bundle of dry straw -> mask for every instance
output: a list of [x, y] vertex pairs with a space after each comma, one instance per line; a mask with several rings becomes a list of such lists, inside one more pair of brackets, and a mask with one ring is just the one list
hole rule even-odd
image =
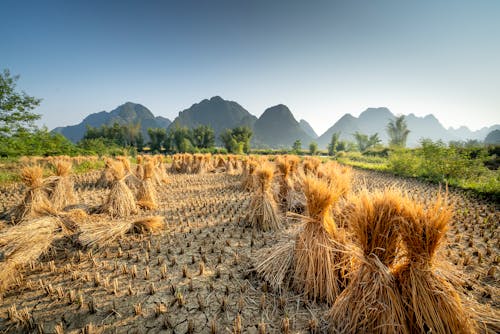
[[337, 298], [329, 314], [330, 333], [409, 333], [405, 320], [404, 305], [400, 296], [392, 269], [398, 254], [400, 243], [398, 226], [403, 200], [402, 195], [396, 191], [388, 190], [383, 192], [370, 193], [364, 191], [352, 198], [353, 208], [349, 214], [349, 225], [353, 238], [353, 245], [349, 253], [353, 255], [351, 271], [349, 275], [349, 283], [345, 289]]
[[[332, 208], [346, 192], [350, 187], [350, 179], [340, 176], [330, 183], [313, 176], [309, 176], [304, 179], [304, 191], [307, 201], [307, 217], [300, 216], [305, 222], [305, 226], [296, 236], [294, 241], [290, 242], [280, 243], [268, 250], [261, 250], [256, 257], [256, 272], [264, 278], [276, 290], [289, 283], [298, 291], [305, 294], [311, 300], [326, 301], [332, 304], [344, 285], [344, 272], [347, 265], [348, 258], [345, 254], [344, 247], [346, 240], [345, 232], [337, 227], [332, 216]], [[289, 276], [292, 282], [284, 281]]]
[[137, 204], [143, 208], [152, 210], [158, 208], [157, 199], [157, 193], [155, 188], [153, 179], [154, 171], [155, 167], [153, 162], [149, 160], [149, 162], [145, 164], [143, 172], [143, 179], [139, 187], [137, 195]]
[[105, 203], [101, 205], [98, 211], [100, 213], [106, 213], [114, 217], [120, 217], [129, 215], [137, 212], [136, 204], [134, 196], [124, 181], [125, 175], [124, 165], [118, 161], [110, 161], [108, 167], [114, 179], [111, 185], [111, 190]]
[[147, 217], [132, 222], [130, 221], [116, 221], [98, 222], [81, 226], [81, 232], [78, 238], [80, 244], [86, 247], [104, 248], [110, 245], [117, 240], [123, 237], [128, 233], [156, 233], [162, 231], [165, 226], [164, 218], [160, 216], [155, 216], [153, 217]]
[[458, 292], [443, 274], [447, 270], [442, 268], [443, 263], [439, 259], [436, 254], [446, 240], [446, 233], [452, 215], [452, 211], [445, 198], [440, 195], [426, 210], [423, 205], [417, 202], [407, 201], [403, 211], [402, 237], [407, 253], [405, 262], [397, 268], [396, 273], [407, 312], [408, 327], [412, 333], [476, 333], [477, 325], [472, 319], [473, 315], [464, 305]]
[[29, 167], [25, 167], [21, 169], [21, 178], [23, 182], [28, 188], [28, 189], [21, 203], [6, 213], [7, 219], [13, 224], [17, 224], [24, 220], [36, 218], [48, 214], [55, 214], [55, 211], [47, 197], [44, 187], [43, 176], [43, 169], [39, 166], [33, 166]]
[[60, 159], [56, 159], [53, 163], [56, 175], [49, 178], [48, 182], [49, 186], [50, 192], [49, 198], [52, 205], [56, 210], [61, 210], [68, 206], [74, 204], [76, 200], [76, 197], [74, 191], [74, 183], [70, 176], [70, 173], [72, 168], [72, 164], [70, 160]]
[[272, 180], [274, 171], [273, 166], [269, 164], [265, 164], [255, 171], [255, 187], [250, 201], [248, 218], [249, 224], [255, 228], [266, 231], [279, 229], [282, 224], [281, 217], [278, 211], [278, 209], [271, 190]]
[[6, 290], [12, 283], [15, 278], [18, 269], [32, 261], [36, 260], [45, 252], [49, 249], [54, 240], [64, 235], [61, 230], [62, 223], [55, 217], [47, 216], [24, 221], [17, 225], [4, 229], [0, 233], [0, 252], [2, 259], [0, 262], [0, 292]]

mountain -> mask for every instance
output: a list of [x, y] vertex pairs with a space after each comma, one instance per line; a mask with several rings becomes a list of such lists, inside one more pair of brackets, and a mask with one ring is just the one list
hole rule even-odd
[[301, 141], [303, 146], [308, 145], [313, 139], [304, 131], [287, 106], [280, 104], [266, 109], [254, 125], [252, 142], [254, 146], [259, 147], [286, 148], [290, 148], [297, 139]]
[[52, 131], [63, 135], [71, 141], [76, 142], [82, 139], [86, 131], [86, 126], [98, 127], [102, 125], [111, 125], [115, 123], [122, 124], [136, 124], [139, 122], [141, 125], [141, 132], [146, 139], [148, 138], [147, 129], [152, 127], [159, 128], [166, 128], [171, 124], [170, 120], [161, 116], [157, 117], [154, 116], [151, 111], [142, 105], [130, 102], [128, 102], [109, 112], [103, 111], [89, 115], [80, 123], [76, 125], [55, 128]]
[[[384, 144], [388, 144], [389, 138], [386, 131], [386, 125], [397, 117], [388, 109], [383, 107], [381, 108], [369, 108], [362, 112], [359, 117], [355, 117], [347, 113], [341, 118], [330, 128], [318, 138], [318, 144], [321, 149], [326, 148], [331, 139], [332, 134], [336, 132], [341, 132], [340, 139], [343, 140], [353, 141], [353, 134], [357, 131], [370, 135], [377, 133]], [[454, 140], [460, 140], [465, 141], [469, 139], [483, 140], [487, 133], [500, 128], [498, 124], [490, 127], [486, 127], [477, 131], [471, 131], [466, 127], [462, 127], [458, 129], [446, 129], [434, 115], [430, 114], [424, 117], [415, 116], [413, 113], [405, 116], [407, 126], [410, 131], [407, 141], [407, 146], [412, 147], [417, 146], [422, 138], [428, 138], [434, 140], [442, 140], [446, 142]]]
[[490, 133], [495, 130], [500, 130], [500, 125], [498, 124], [492, 126], [486, 127], [484, 127], [476, 131], [472, 131], [465, 126], [462, 126], [456, 129], [452, 128], [453, 127], [448, 128], [448, 132], [455, 137], [455, 138], [464, 140], [465, 139], [472, 139], [481, 141]]
[[495, 129], [497, 130], [492, 131], [485, 137], [484, 142], [484, 143], [489, 144], [494, 144], [499, 145], [500, 143], [500, 131], [499, 129]]
[[242, 106], [235, 102], [225, 100], [218, 96], [215, 96], [210, 99], [205, 99], [198, 103], [193, 105], [189, 108], [184, 110], [179, 113], [170, 126], [170, 128], [177, 127], [175, 126], [193, 128], [202, 125], [209, 125], [214, 129], [217, 140], [219, 140], [219, 135], [223, 130], [241, 126], [247, 126], [252, 128], [257, 118], [242, 107]]
[[302, 118], [299, 122], [299, 124], [302, 129], [307, 135], [313, 139], [317, 139], [318, 137], [317, 133], [314, 130], [308, 122], [303, 119]]

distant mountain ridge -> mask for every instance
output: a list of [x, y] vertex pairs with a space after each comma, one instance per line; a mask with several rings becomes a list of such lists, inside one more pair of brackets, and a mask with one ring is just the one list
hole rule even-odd
[[[259, 119], [236, 102], [225, 100], [219, 96], [215, 96], [209, 99], [205, 99], [180, 112], [172, 122], [168, 119], [161, 116], [155, 117], [144, 105], [128, 102], [109, 112], [103, 111], [89, 115], [80, 123], [76, 125], [56, 128], [52, 131], [62, 134], [75, 143], [83, 137], [87, 125], [97, 127], [104, 124], [111, 125], [115, 122], [122, 124], [135, 123], [140, 122], [143, 135], [147, 138], [147, 127], [172, 128], [178, 126], [192, 128], [202, 125], [210, 125], [215, 131], [217, 140], [220, 145], [219, 135], [226, 128], [230, 129], [239, 126], [248, 126], [253, 130], [252, 145], [257, 148], [290, 148], [295, 140], [300, 139], [304, 148], [311, 142], [316, 141], [320, 149], [325, 149], [330, 141], [333, 133], [340, 132], [340, 139], [353, 141], [353, 134], [357, 131], [370, 135], [378, 133], [383, 143], [387, 144], [389, 139], [386, 130], [387, 123], [396, 117], [387, 107], [368, 108], [356, 118], [350, 114], [345, 114], [324, 133], [318, 137], [313, 128], [304, 120], [297, 121], [288, 107], [282, 104], [266, 109]], [[499, 124], [483, 128], [477, 131], [472, 131], [464, 126], [457, 129], [450, 128], [446, 129], [432, 114], [422, 117], [411, 114], [405, 116], [410, 132], [407, 143], [408, 147], [416, 146], [422, 138], [427, 138], [444, 141], [473, 139], [483, 141], [487, 135], [495, 130], [500, 130]]]
[[287, 106], [280, 104], [269, 108], [264, 111], [264, 112], [254, 124], [252, 143], [258, 147], [286, 148], [290, 148], [296, 140], [300, 140], [304, 146], [313, 140], [303, 129], [299, 123], [294, 117], [292, 113]]
[[227, 101], [218, 96], [215, 96], [210, 99], [205, 99], [198, 103], [194, 104], [189, 108], [179, 112], [178, 116], [174, 119], [170, 126], [172, 128], [177, 126], [182, 127], [194, 128], [201, 125], [210, 125], [214, 130], [217, 140], [224, 129], [230, 129], [241, 126], [246, 126], [253, 128], [254, 124], [258, 118], [251, 114], [239, 104], [233, 101]]
[[[377, 133], [384, 144], [388, 144], [389, 138], [386, 131], [386, 125], [397, 117], [388, 108], [382, 107], [380, 108], [369, 108], [364, 111], [357, 117], [347, 114], [341, 117], [337, 122], [318, 138], [317, 142], [320, 148], [326, 148], [331, 139], [333, 133], [340, 132], [340, 140], [346, 140], [353, 141], [353, 134], [358, 131], [365, 134], [371, 135]], [[499, 123], [489, 127], [485, 127], [477, 131], [471, 131], [466, 127], [462, 127], [457, 130], [451, 128], [447, 129], [431, 114], [421, 117], [410, 114], [405, 116], [407, 126], [410, 131], [407, 141], [407, 146], [412, 147], [417, 146], [422, 138], [426, 138], [434, 140], [439, 140], [448, 141], [473, 139], [483, 141], [488, 133], [496, 129], [500, 129]]]
[[147, 131], [148, 128], [165, 128], [169, 126], [171, 122], [169, 119], [161, 116], [155, 117], [150, 110], [143, 106], [143, 105], [130, 102], [126, 102], [126, 103], [109, 112], [103, 111], [88, 115], [83, 121], [76, 125], [62, 127], [58, 127], [52, 130], [53, 132], [60, 133], [73, 142], [77, 142], [83, 138], [86, 131], [86, 126], [99, 127], [103, 125], [113, 125], [115, 122], [121, 125], [126, 124], [136, 124], [139, 122], [141, 125], [141, 132], [145, 138], [149, 138]]

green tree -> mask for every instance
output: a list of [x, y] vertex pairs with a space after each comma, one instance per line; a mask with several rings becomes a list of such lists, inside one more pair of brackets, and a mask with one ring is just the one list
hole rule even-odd
[[42, 100], [40, 99], [29, 96], [24, 92], [18, 92], [16, 89], [16, 82], [19, 78], [19, 76], [11, 76], [9, 70], [5, 69], [0, 75], [0, 136], [12, 135], [19, 131], [29, 132], [36, 128], [34, 122], [42, 117], [38, 114], [32, 113], [31, 110], [38, 106]]
[[175, 146], [176, 151], [179, 152], [187, 152], [188, 149], [192, 147], [191, 141], [190, 136], [191, 138], [191, 133], [187, 127], [180, 127], [176, 126], [175, 128], [171, 130], [172, 132], [172, 138], [173, 146]]
[[232, 135], [233, 137], [240, 146], [241, 143], [242, 147], [242, 153], [248, 153], [250, 149], [250, 141], [253, 134], [252, 130], [248, 127], [244, 126], [242, 127], [237, 127], [232, 130]]
[[388, 134], [390, 138], [389, 145], [399, 147], [405, 148], [408, 135], [411, 132], [408, 130], [404, 114], [394, 120], [389, 122], [386, 128]]
[[292, 152], [296, 154], [300, 154], [302, 149], [302, 144], [300, 139], [298, 139], [293, 143], [292, 148]]
[[377, 145], [381, 143], [381, 141], [377, 133], [371, 136], [357, 132], [355, 132], [353, 136], [357, 144], [359, 151], [364, 152], [368, 149]]
[[150, 139], [150, 145], [151, 151], [156, 152], [160, 152], [163, 143], [167, 137], [167, 133], [165, 128], [149, 128], [147, 129]]
[[202, 125], [192, 129], [191, 137], [193, 145], [198, 148], [213, 148], [215, 144], [215, 135], [214, 130], [210, 126]]
[[318, 146], [316, 142], [311, 142], [309, 145], [309, 153], [312, 155], [316, 155], [318, 152]]
[[235, 153], [237, 154], [248, 153], [250, 149], [250, 140], [253, 133], [250, 128], [246, 127], [237, 127], [233, 129], [227, 129], [222, 132], [219, 136], [224, 146], [229, 153]]
[[335, 155], [336, 152], [338, 148], [340, 133], [338, 132], [332, 134], [331, 140], [328, 146], [328, 154], [331, 156]]

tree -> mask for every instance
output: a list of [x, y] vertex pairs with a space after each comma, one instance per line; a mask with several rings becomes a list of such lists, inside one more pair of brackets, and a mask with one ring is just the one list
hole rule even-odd
[[176, 126], [175, 128], [171, 130], [172, 135], [171, 141], [175, 147], [178, 153], [179, 152], [185, 152], [192, 147], [191, 138], [191, 133], [187, 127], [180, 127]]
[[11, 76], [9, 70], [5, 69], [0, 75], [0, 136], [6, 136], [14, 134], [18, 132], [29, 132], [35, 129], [36, 127], [34, 123], [36, 120], [40, 119], [41, 115], [30, 112], [33, 109], [39, 105], [42, 100], [29, 96], [24, 92], [20, 92], [16, 91], [16, 82], [19, 78], [19, 76]]
[[335, 155], [339, 141], [340, 133], [338, 132], [332, 134], [331, 140], [328, 146], [328, 154], [331, 156]]
[[316, 142], [311, 142], [309, 145], [309, 151], [311, 155], [316, 155], [318, 151], [318, 146]]
[[389, 145], [394, 146], [401, 147], [405, 148], [408, 135], [411, 132], [408, 130], [404, 114], [394, 120], [389, 122], [386, 128], [388, 134], [390, 138]]
[[358, 148], [361, 152], [365, 152], [368, 149], [375, 146], [381, 142], [380, 138], [378, 136], [378, 132], [373, 135], [369, 137], [368, 135], [357, 132], [356, 131], [353, 135], [355, 139], [358, 146]]
[[248, 127], [245, 126], [241, 127], [237, 127], [232, 130], [232, 134], [234, 138], [238, 144], [242, 143], [242, 153], [248, 153], [250, 149], [250, 140], [253, 134], [252, 130]]
[[220, 138], [224, 146], [229, 153], [238, 153], [236, 154], [248, 153], [250, 149], [250, 141], [252, 134], [251, 128], [246, 127], [237, 127], [233, 129], [226, 129], [220, 134]]
[[215, 135], [214, 130], [210, 126], [202, 125], [193, 129], [192, 130], [191, 137], [193, 145], [198, 148], [213, 148], [215, 144]]
[[292, 152], [296, 154], [300, 154], [300, 153], [302, 149], [302, 144], [300, 139], [297, 139], [293, 144], [292, 148]]
[[148, 128], [147, 130], [150, 138], [150, 145], [151, 151], [156, 152], [160, 152], [163, 143], [167, 137], [167, 134], [166, 129], [162, 128]]

